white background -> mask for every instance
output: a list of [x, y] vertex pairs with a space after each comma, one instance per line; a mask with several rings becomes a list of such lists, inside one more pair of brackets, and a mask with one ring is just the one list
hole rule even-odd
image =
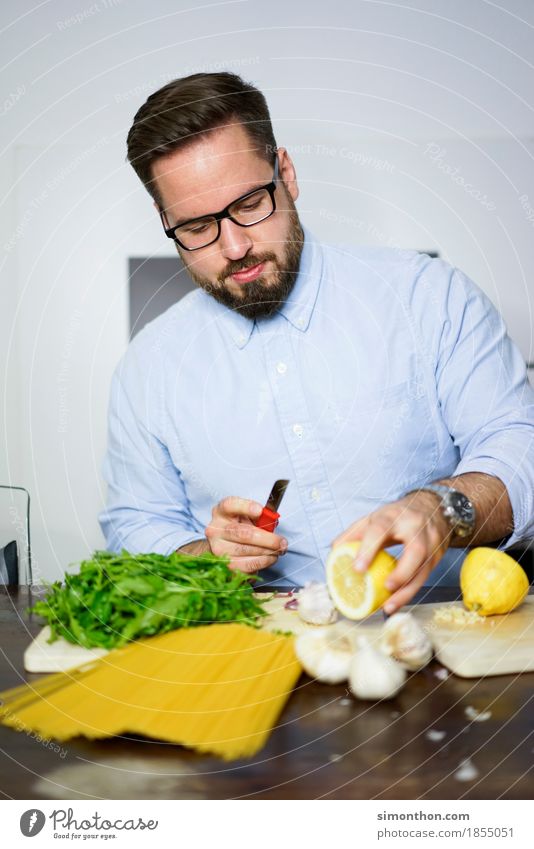
[[0, 97], [0, 266], [1, 270], [0, 349], [3, 440], [0, 451], [0, 482], [26, 485], [33, 494], [34, 565], [37, 579], [53, 577], [103, 543], [96, 517], [106, 496], [100, 471], [106, 440], [106, 406], [111, 373], [128, 340], [128, 256], [173, 255], [146, 193], [125, 159], [125, 138], [135, 112], [150, 93], [172, 78], [198, 71], [233, 70], [263, 89], [269, 102], [278, 144], [290, 148], [303, 190], [298, 205], [303, 221], [323, 240], [434, 249], [468, 273], [498, 305], [526, 360], [534, 358], [531, 348], [534, 222], [528, 220], [528, 204], [534, 208], [534, 3], [527, 1], [448, 0], [344, 0], [340, 2], [239, 0], [191, 3], [180, 0], [49, 0], [41, 3], [11, 0], [0, 7], [2, 90]]

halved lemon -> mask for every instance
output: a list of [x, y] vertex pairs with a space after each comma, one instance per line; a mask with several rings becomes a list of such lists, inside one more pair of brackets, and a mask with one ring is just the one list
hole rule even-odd
[[358, 620], [370, 615], [382, 606], [391, 595], [384, 585], [387, 578], [397, 564], [396, 559], [385, 551], [380, 551], [365, 572], [356, 572], [354, 568], [355, 559], [360, 547], [360, 541], [340, 543], [331, 549], [326, 562], [326, 576], [329, 593], [337, 609], [346, 617], [353, 620]]

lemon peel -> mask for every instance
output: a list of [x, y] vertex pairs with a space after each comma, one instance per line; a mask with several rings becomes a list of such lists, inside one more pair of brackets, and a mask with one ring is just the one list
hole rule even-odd
[[507, 613], [518, 607], [527, 595], [529, 588], [529, 582], [525, 572], [517, 561], [503, 551], [486, 547], [477, 547], [470, 551], [463, 562], [460, 574], [460, 583], [464, 606], [482, 616]]

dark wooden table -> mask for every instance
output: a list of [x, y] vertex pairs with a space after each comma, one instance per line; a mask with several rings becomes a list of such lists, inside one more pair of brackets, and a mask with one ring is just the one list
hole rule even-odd
[[[322, 685], [302, 676], [265, 748], [253, 760], [228, 763], [174, 746], [131, 737], [95, 742], [79, 739], [58, 745], [0, 726], [0, 793], [7, 799], [224, 799], [228, 798], [283, 799], [337, 798], [342, 799], [532, 799], [534, 787], [534, 674], [466, 680], [451, 675], [443, 681], [435, 674], [442, 667], [435, 663], [413, 676], [395, 700], [374, 704], [359, 702], [347, 696], [345, 688]], [[26, 587], [11, 591], [0, 589], [0, 691], [34, 677], [23, 673], [23, 651], [41, 626], [24, 612], [31, 600]], [[454, 775], [462, 761], [469, 758], [478, 773], [471, 781], [461, 782]], [[490, 720], [471, 723], [464, 714], [467, 705], [492, 711]], [[435, 589], [426, 594], [426, 602], [456, 599], [458, 590]], [[446, 732], [441, 740], [428, 739], [428, 730]]]

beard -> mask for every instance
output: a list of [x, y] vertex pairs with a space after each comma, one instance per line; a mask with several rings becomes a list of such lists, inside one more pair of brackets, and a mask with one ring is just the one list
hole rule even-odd
[[[216, 283], [197, 274], [190, 266], [186, 269], [196, 283], [222, 305], [239, 313], [249, 319], [268, 317], [274, 314], [286, 301], [295, 285], [300, 265], [300, 260], [304, 242], [304, 233], [294, 204], [288, 194], [289, 218], [289, 229], [281, 259], [273, 252], [247, 255], [246, 259], [229, 262], [223, 273], [217, 276]], [[267, 261], [273, 262], [275, 270], [271, 274], [271, 279], [268, 283], [261, 274], [257, 279], [240, 285], [240, 296], [228, 290], [225, 281], [230, 275]]]

